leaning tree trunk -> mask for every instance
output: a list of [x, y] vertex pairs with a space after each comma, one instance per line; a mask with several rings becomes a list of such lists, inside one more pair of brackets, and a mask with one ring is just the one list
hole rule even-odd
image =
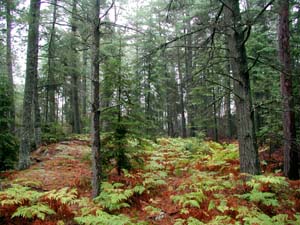
[[11, 0], [6, 0], [6, 21], [7, 25], [6, 34], [6, 60], [7, 72], [9, 83], [9, 88], [8, 93], [9, 91], [10, 96], [12, 96], [12, 102], [10, 110], [10, 121], [11, 119], [10, 126], [10, 130], [15, 133], [15, 111], [14, 92], [13, 74], [12, 65], [12, 50], [11, 39], [12, 23], [12, 19], [11, 10], [12, 4]]
[[226, 0], [224, 6], [225, 14], [225, 18], [228, 28], [227, 38], [228, 38], [230, 61], [234, 79], [234, 88], [236, 108], [238, 141], [239, 141], [240, 165], [240, 171], [244, 173], [255, 174], [260, 174], [260, 166], [256, 141], [256, 137], [254, 127], [254, 117], [253, 115], [249, 74], [245, 44], [245, 38], [244, 32], [241, 26], [241, 18], [238, 0]]
[[292, 89], [293, 91], [292, 82], [292, 68], [290, 52], [289, 37], [290, 39], [289, 30], [289, 1], [283, 0], [279, 0], [279, 24], [278, 31], [279, 53], [279, 59], [282, 66], [282, 70], [280, 78], [282, 100], [283, 112], [283, 124], [284, 146], [284, 174], [290, 179], [294, 180], [299, 179], [298, 162], [298, 155], [296, 141], [296, 137], [295, 116]]
[[99, 195], [100, 191], [100, 187], [102, 174], [100, 148], [101, 150], [100, 141], [100, 108], [99, 110], [100, 105], [99, 100], [100, 102], [99, 95], [99, 62], [100, 58], [99, 56], [99, 52], [100, 30], [99, 32], [100, 22], [99, 18], [100, 10], [100, 0], [96, 0], [93, 6], [92, 15], [93, 15], [92, 26], [92, 35], [93, 33], [92, 40], [92, 73], [91, 77], [92, 97], [92, 130], [91, 128], [92, 134], [92, 196], [95, 197]]
[[28, 36], [27, 56], [25, 85], [23, 105], [23, 113], [21, 135], [21, 140], [19, 152], [19, 169], [27, 169], [30, 165], [30, 155], [29, 157], [30, 149], [30, 145], [32, 138], [31, 128], [32, 118], [33, 101], [34, 91], [34, 86], [35, 74], [37, 74], [38, 58], [38, 52], [39, 30], [40, 6], [40, 0], [31, 0], [30, 5], [29, 29]]

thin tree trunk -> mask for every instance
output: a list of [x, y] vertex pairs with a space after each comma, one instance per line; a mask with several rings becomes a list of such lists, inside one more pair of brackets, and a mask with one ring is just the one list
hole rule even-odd
[[83, 55], [83, 68], [82, 85], [82, 114], [84, 118], [87, 114], [87, 54], [88, 54], [86, 50], [84, 50]]
[[[192, 76], [193, 64], [192, 40], [192, 35], [187, 35], [185, 38], [185, 67], [186, 85], [185, 85], [187, 96], [186, 95], [187, 103], [187, 112], [188, 122], [189, 132], [189, 136], [195, 136], [195, 130], [196, 132], [194, 121], [194, 113], [195, 115], [194, 109], [191, 102], [191, 93], [193, 82]], [[186, 22], [186, 33], [190, 33], [192, 31], [191, 26], [191, 19], [189, 18], [189, 14], [190, 13], [186, 12], [188, 19]]]
[[284, 174], [290, 179], [294, 180], [299, 179], [298, 162], [298, 154], [296, 142], [295, 112], [294, 111], [292, 79], [292, 68], [290, 52], [290, 46], [289, 41], [290, 37], [289, 26], [289, 1], [283, 0], [279, 0], [279, 27], [278, 31], [279, 51], [279, 59], [282, 65], [282, 70], [280, 78], [282, 100], [283, 110], [283, 124], [284, 146]]
[[38, 86], [38, 70], [36, 70], [34, 76], [34, 89], [33, 93], [34, 93], [33, 99], [34, 103], [34, 133], [35, 137], [34, 139], [35, 143], [35, 147], [38, 148], [41, 144], [41, 120], [39, 103]]
[[101, 149], [100, 142], [100, 108], [99, 110], [100, 105], [99, 100], [100, 102], [99, 95], [99, 64], [100, 60], [99, 55], [99, 49], [100, 33], [99, 29], [100, 23], [99, 17], [100, 11], [100, 0], [96, 0], [92, 12], [93, 17], [92, 24], [92, 73], [91, 77], [92, 95], [92, 155], [92, 196], [95, 197], [99, 195], [100, 191], [100, 186], [102, 178], [101, 156], [100, 149]]
[[[52, 123], [56, 121], [55, 108], [56, 104], [55, 99], [55, 90], [56, 90], [54, 74], [54, 63], [53, 63], [55, 55], [55, 48], [54, 44], [55, 40], [55, 28], [57, 16], [57, 0], [52, 0], [53, 9], [52, 20], [52, 24], [50, 32], [50, 37], [48, 45], [48, 79], [47, 90], [46, 97], [47, 95], [46, 110], [46, 122], [48, 122]], [[48, 116], [48, 104], [49, 106], [49, 119]]]
[[75, 42], [76, 38], [77, 27], [76, 22], [77, 6], [78, 0], [73, 0], [72, 16], [72, 20], [71, 27], [73, 36], [72, 39], [71, 44], [71, 48], [73, 52], [73, 57], [74, 57], [71, 63], [72, 65], [71, 86], [71, 102], [73, 126], [73, 132], [76, 133], [81, 133], [81, 122], [80, 118], [79, 101], [78, 90], [79, 86], [78, 81], [79, 81], [78, 76], [77, 65], [78, 59], [77, 61], [76, 41]]
[[178, 47], [177, 49], [177, 56], [178, 64], [177, 62], [178, 70], [179, 79], [180, 85], [179, 83], [180, 99], [180, 107], [181, 121], [182, 131], [181, 135], [184, 139], [185, 138], [187, 137], [186, 124], [185, 112], [184, 97], [184, 89], [183, 78], [181, 69], [180, 52]]
[[12, 21], [11, 9], [12, 5], [12, 0], [6, 0], [6, 21], [7, 25], [6, 34], [6, 60], [7, 72], [9, 83], [9, 88], [8, 92], [12, 97], [12, 103], [10, 111], [10, 118], [11, 120], [10, 125], [10, 129], [14, 134], [15, 130], [15, 110], [14, 91], [13, 73], [12, 64], [12, 48], [11, 41]]
[[32, 137], [31, 129], [32, 117], [32, 111], [34, 91], [34, 86], [35, 74], [37, 74], [38, 58], [38, 51], [39, 29], [40, 7], [40, 0], [31, 0], [30, 5], [30, 12], [29, 25], [28, 40], [27, 55], [26, 72], [25, 87], [23, 105], [23, 113], [21, 135], [21, 140], [19, 152], [19, 169], [27, 169], [30, 165], [30, 145]]
[[[145, 117], [148, 123], [152, 120], [152, 116], [151, 99], [151, 71], [152, 73], [151, 61], [150, 57], [148, 57], [148, 61], [147, 76], [145, 86]], [[152, 129], [153, 128], [148, 126], [146, 129], [146, 133], [149, 134]]]
[[244, 173], [255, 174], [260, 174], [260, 166], [254, 126], [254, 118], [252, 107], [252, 103], [250, 91], [250, 83], [249, 74], [245, 44], [245, 37], [244, 32], [241, 26], [241, 18], [238, 0], [226, 0], [225, 10], [225, 17], [226, 21], [230, 27], [227, 35], [229, 47], [229, 51], [231, 66], [235, 80], [234, 84], [234, 88], [236, 107], [237, 125], [240, 159], [240, 171]]
[[[225, 105], [226, 123], [226, 134], [227, 138], [232, 138], [233, 136], [233, 126], [232, 122], [231, 105], [231, 92], [228, 88], [228, 90], [226, 90], [225, 101]], [[229, 48], [228, 43], [226, 43], [226, 45], [228, 49], [226, 52], [226, 55], [229, 61], [228, 60], [227, 67], [227, 71], [228, 75], [231, 75], [230, 61]], [[226, 79], [226, 87], [231, 88], [231, 78], [229, 77], [227, 78]]]
[[213, 99], [213, 110], [214, 126], [214, 141], [218, 142], [219, 138], [218, 131], [217, 114], [216, 99], [215, 95], [215, 91], [213, 87], [212, 91], [213, 97], [212, 101]]

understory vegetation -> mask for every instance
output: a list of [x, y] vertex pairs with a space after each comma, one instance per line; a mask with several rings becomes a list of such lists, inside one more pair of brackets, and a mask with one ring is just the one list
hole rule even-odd
[[[119, 156], [109, 156], [110, 165], [105, 166], [107, 180], [102, 182], [100, 195], [94, 199], [91, 198], [90, 172], [91, 156], [88, 142], [86, 137], [76, 135], [76, 140], [69, 140], [54, 144], [44, 145], [31, 156], [37, 161], [30, 169], [22, 171], [11, 171], [3, 172], [1, 176], [5, 178], [0, 196], [0, 220], [2, 224], [60, 224], [112, 225], [141, 224], [173, 224], [177, 225], [220, 224], [296, 224], [300, 224], [300, 181], [288, 181], [282, 174], [282, 160], [275, 151], [271, 156], [263, 148], [260, 155], [263, 163], [264, 173], [260, 175], [252, 176], [240, 173], [237, 143], [221, 144], [211, 141], [206, 141], [195, 138], [184, 139], [178, 138], [160, 138], [155, 141], [130, 137], [124, 139], [123, 148], [131, 167], [119, 168], [117, 162]], [[109, 140], [109, 134], [101, 139], [106, 142], [103, 148], [113, 149], [119, 144]]]

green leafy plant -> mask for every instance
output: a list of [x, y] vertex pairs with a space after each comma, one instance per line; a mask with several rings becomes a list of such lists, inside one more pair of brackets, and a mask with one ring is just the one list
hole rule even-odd
[[124, 207], [128, 207], [130, 206], [127, 202], [135, 193], [140, 194], [142, 194], [145, 189], [142, 186], [138, 185], [132, 188], [128, 188], [126, 189], [122, 183], [114, 183], [112, 184], [108, 182], [103, 182], [101, 186], [102, 190], [99, 196], [94, 199], [97, 204], [98, 202], [101, 206], [110, 211], [117, 210]]
[[120, 225], [131, 224], [131, 220], [126, 216], [122, 215], [112, 215], [101, 210], [97, 210], [96, 215], [88, 215], [77, 217], [75, 217], [75, 221], [80, 224], [87, 225]]
[[44, 220], [47, 215], [57, 214], [57, 218], [61, 217], [65, 219], [70, 218], [74, 215], [73, 214], [69, 207], [72, 203], [73, 204], [77, 203], [77, 191], [74, 189], [64, 188], [60, 190], [54, 190], [47, 192], [39, 192], [28, 187], [17, 184], [13, 184], [12, 187], [0, 192], [0, 215], [13, 218], [17, 217], [21, 217], [27, 219], [37, 219]]
[[192, 192], [186, 193], [182, 195], [175, 195], [171, 197], [172, 201], [179, 204], [184, 207], [184, 208], [188, 206], [191, 207], [195, 207], [200, 208], [200, 204], [206, 199], [206, 197], [202, 190], [200, 189], [199, 188], [196, 192]]
[[249, 201], [257, 203], [262, 203], [263, 205], [272, 206], [278, 206], [279, 204], [277, 198], [276, 200], [276, 196], [274, 193], [266, 192], [262, 192], [256, 189], [253, 189], [250, 193], [246, 193], [241, 195], [237, 195], [238, 197], [249, 200]]
[[39, 204], [28, 206], [22, 206], [18, 208], [17, 209], [12, 215], [12, 218], [17, 217], [21, 217], [30, 219], [33, 218], [37, 218], [43, 220], [44, 220], [46, 215], [52, 215], [56, 213], [55, 211], [51, 209], [48, 205], [37, 203]]

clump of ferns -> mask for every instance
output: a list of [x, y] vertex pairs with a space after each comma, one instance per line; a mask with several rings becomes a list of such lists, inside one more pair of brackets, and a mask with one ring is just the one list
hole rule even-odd
[[184, 194], [172, 195], [171, 198], [173, 202], [178, 204], [182, 207], [181, 212], [182, 214], [186, 214], [190, 211], [188, 211], [188, 207], [193, 207], [200, 208], [202, 202], [207, 199], [207, 197], [204, 190], [203, 191], [202, 187], [196, 184], [188, 184], [190, 185], [185, 184], [178, 187], [178, 190], [184, 190]]
[[126, 216], [121, 214], [122, 215], [112, 215], [106, 212], [101, 210], [97, 210], [95, 214], [96, 215], [90, 214], [84, 215], [76, 217], [75, 216], [75, 220], [78, 224], [89, 225], [129, 225], [133, 224], [130, 219]]
[[131, 188], [127, 187], [122, 183], [115, 183], [103, 182], [101, 186], [102, 190], [100, 194], [94, 199], [95, 203], [97, 203], [103, 207], [105, 209], [111, 212], [112, 211], [118, 210], [125, 207], [130, 207], [130, 201], [135, 194], [139, 194], [138, 195], [142, 194], [145, 190], [145, 189], [142, 185], [137, 185]]
[[285, 191], [288, 191], [288, 182], [284, 179], [286, 178], [276, 176], [272, 176], [256, 175], [258, 176], [253, 176], [251, 180], [250, 180], [245, 183], [253, 189], [251, 191], [240, 195], [235, 195], [241, 198], [253, 202], [257, 204], [262, 204], [262, 205], [275, 207], [279, 206], [279, 203], [277, 197], [279, 194], [283, 200], [288, 198], [288, 193]]
[[[43, 219], [48, 211], [49, 214], [54, 214], [55, 212], [48, 207], [44, 205], [39, 205], [38, 200], [42, 197], [43, 193], [38, 192], [31, 189], [32, 188], [22, 186], [17, 184], [13, 184], [10, 188], [0, 192], [0, 203], [1, 201], [0, 210], [0, 215], [6, 217], [12, 217], [22, 216], [22, 215], [26, 218], [31, 218], [35, 217]], [[35, 207], [38, 205], [39, 207]]]
[[37, 219], [44, 220], [48, 215], [52, 215], [56, 214], [57, 218], [71, 218], [73, 215], [69, 207], [71, 204], [75, 204], [77, 197], [77, 193], [75, 189], [70, 190], [66, 188], [59, 190], [55, 190], [47, 192], [39, 192], [30, 188], [31, 187], [25, 187], [17, 184], [13, 184], [12, 187], [0, 192], [0, 216], [15, 218], [13, 217], [21, 217], [27, 219]]
[[251, 208], [243, 206], [239, 206], [241, 207], [237, 208], [238, 214], [235, 219], [241, 219], [245, 225], [259, 224], [270, 225], [281, 225], [283, 224], [296, 225], [300, 224], [300, 214], [298, 213], [292, 216], [295, 218], [291, 218], [286, 214], [279, 214], [272, 216], [267, 215], [257, 208]]

